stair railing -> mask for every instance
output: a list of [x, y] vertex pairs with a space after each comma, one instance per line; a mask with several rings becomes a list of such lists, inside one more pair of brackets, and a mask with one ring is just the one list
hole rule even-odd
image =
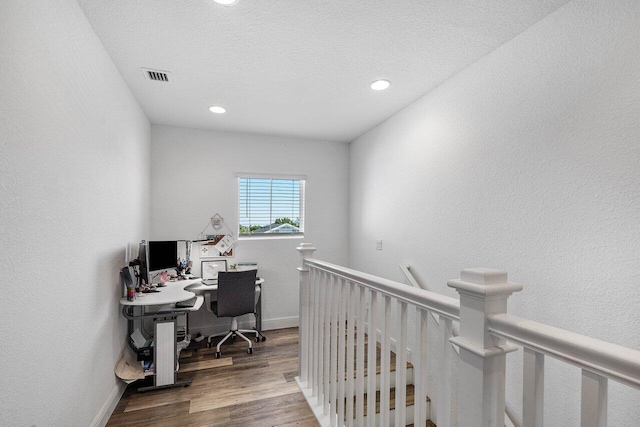
[[[400, 267], [405, 277], [411, 286], [420, 289], [431, 291], [429, 287], [421, 284], [417, 281], [411, 272], [411, 267], [407, 264], [401, 264]], [[459, 335], [459, 326], [456, 321], [452, 326], [452, 336], [455, 337]], [[439, 316], [434, 313], [430, 313], [432, 319], [439, 329], [440, 323]], [[458, 348], [454, 346], [454, 351], [459, 354]]]
[[506, 339], [523, 347], [523, 427], [538, 427], [543, 425], [544, 361], [547, 356], [581, 368], [582, 372], [581, 393], [581, 427], [605, 427], [607, 422], [608, 379], [640, 390], [640, 351], [631, 349], [507, 314], [501, 314], [488, 317], [489, 332], [492, 336]]
[[[459, 426], [501, 427], [505, 425], [505, 386], [506, 354], [524, 347], [523, 427], [541, 427], [543, 422], [544, 359], [550, 357], [580, 367], [582, 374], [581, 427], [606, 427], [608, 379], [640, 390], [640, 351], [623, 347], [507, 314], [507, 299], [513, 293], [522, 290], [522, 285], [508, 282], [506, 272], [484, 268], [462, 270], [460, 278], [446, 283], [458, 292], [459, 300], [311, 258], [315, 248], [304, 242], [297, 249], [301, 255], [300, 274], [300, 313], [299, 384], [316, 416], [331, 426], [393, 425], [399, 426], [409, 424], [424, 425], [429, 418], [426, 402], [427, 322], [429, 313], [437, 314], [440, 322], [439, 340], [443, 366], [436, 367], [443, 375], [438, 378], [437, 411], [437, 427], [450, 427], [452, 342], [459, 348], [457, 417]], [[413, 353], [415, 398], [413, 411], [391, 410], [389, 403], [392, 381], [396, 387], [395, 408], [405, 408], [406, 368], [408, 307], [415, 310], [416, 334], [410, 345]], [[392, 306], [397, 307], [396, 366], [402, 367], [392, 376], [390, 363]], [[376, 359], [375, 341], [379, 328], [380, 332], [381, 359], [379, 384], [371, 366], [366, 367], [369, 375], [365, 375], [365, 358], [369, 364]], [[460, 321], [460, 335], [452, 338], [452, 322]], [[380, 416], [376, 419], [376, 392], [380, 392]], [[366, 393], [366, 420], [364, 413]]]
[[[356, 425], [405, 425], [409, 423], [424, 425], [429, 418], [427, 410], [427, 318], [430, 313], [436, 313], [444, 324], [439, 340], [442, 344], [444, 366], [438, 370], [444, 374], [439, 380], [438, 407], [438, 426], [450, 426], [451, 398], [451, 347], [449, 343], [452, 322], [459, 319], [459, 304], [456, 299], [407, 286], [403, 284], [311, 258], [315, 249], [309, 244], [301, 244], [298, 250], [301, 254], [300, 277], [300, 370], [299, 383], [317, 417], [326, 420], [329, 426]], [[405, 411], [407, 376], [408, 321], [409, 307], [415, 312], [417, 325], [415, 337], [411, 339], [413, 350], [414, 403], [412, 412]], [[395, 375], [391, 370], [391, 336], [392, 320], [397, 321], [396, 367]], [[376, 339], [380, 330], [380, 364], [376, 366]], [[391, 388], [395, 389], [395, 411], [390, 408]], [[376, 410], [376, 392], [379, 391], [379, 415]], [[396, 319], [391, 319], [392, 307], [396, 308]]]

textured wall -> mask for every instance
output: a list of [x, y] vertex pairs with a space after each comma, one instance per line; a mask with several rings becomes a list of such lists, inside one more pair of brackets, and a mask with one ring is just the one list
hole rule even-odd
[[117, 270], [124, 265], [126, 244], [138, 242], [147, 229], [148, 215], [150, 124], [102, 47], [75, 1], [26, 2], [9, 0], [0, 5], [0, 231], [0, 264], [3, 307], [0, 315], [2, 379], [0, 390], [0, 426], [87, 426], [100, 421], [120, 389], [113, 370], [126, 333], [125, 322], [119, 314], [118, 301], [122, 293]]
[[[351, 144], [351, 192], [350, 259], [352, 267], [402, 281], [398, 263], [409, 263], [423, 282], [431, 284], [437, 292], [454, 295], [445, 280], [457, 277], [462, 268], [483, 266], [507, 270], [511, 280], [524, 284], [524, 291], [510, 298], [510, 313], [633, 348], [639, 349], [640, 257], [640, 81], [639, 77], [640, 3], [633, 1], [575, 1], [568, 4], [448, 81]], [[579, 425], [579, 370], [547, 361], [546, 425]], [[613, 385], [609, 394], [611, 425], [640, 425], [640, 392]], [[521, 353], [509, 356], [508, 403], [519, 419], [521, 388]], [[383, 251], [375, 251], [375, 239], [383, 239]]]
[[[306, 175], [305, 239], [241, 240], [234, 251], [234, 257], [228, 260], [229, 264], [244, 261], [258, 261], [260, 275], [267, 280], [263, 297], [263, 328], [273, 328], [297, 325], [298, 307], [298, 272], [299, 256], [295, 249], [300, 242], [312, 242], [319, 248], [318, 256], [346, 265], [348, 253], [348, 144], [189, 129], [154, 125], [152, 129], [152, 159], [151, 240], [176, 239], [196, 239], [214, 213], [219, 213], [235, 233], [238, 222], [237, 172]], [[217, 321], [204, 309], [190, 317], [191, 332], [211, 333], [214, 324], [223, 329], [228, 328], [228, 321]], [[194, 261], [197, 272], [199, 268], [198, 252], [194, 243]]]

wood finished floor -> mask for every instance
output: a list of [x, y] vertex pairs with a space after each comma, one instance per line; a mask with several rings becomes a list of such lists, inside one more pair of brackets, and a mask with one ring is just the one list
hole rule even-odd
[[181, 352], [178, 380], [192, 380], [191, 386], [138, 393], [137, 388], [144, 384], [140, 382], [129, 385], [106, 425], [111, 427], [128, 426], [188, 426], [192, 427], [207, 426], [238, 426], [257, 427], [280, 426], [319, 426], [315, 418], [294, 379], [297, 374], [298, 328], [280, 329], [266, 332], [267, 341], [254, 344], [253, 354], [247, 354], [247, 343], [238, 338], [233, 344], [221, 346], [222, 359], [214, 359], [215, 347], [206, 349], [206, 340], [198, 344], [198, 349], [190, 347]]

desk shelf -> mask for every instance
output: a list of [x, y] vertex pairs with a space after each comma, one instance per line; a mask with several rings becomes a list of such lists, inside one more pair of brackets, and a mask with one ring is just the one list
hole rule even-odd
[[[152, 376], [156, 374], [155, 368], [154, 364], [153, 367], [145, 371], [143, 366], [141, 366], [141, 368], [143, 372], [145, 378]], [[178, 349], [176, 353], [176, 366], [175, 373], [179, 372], [180, 367], [179, 364], [179, 360], [180, 354], [183, 349], [182, 346], [178, 346]], [[182, 340], [184, 341], [180, 341], [177, 343], [183, 342], [186, 340]]]
[[[120, 300], [123, 315], [128, 321], [129, 337], [133, 331], [133, 321], [154, 320], [154, 348], [152, 348], [154, 368], [143, 372], [144, 378], [154, 376], [154, 385], [138, 388], [140, 392], [172, 387], [188, 386], [191, 381], [177, 381], [176, 374], [179, 367], [178, 359], [182, 346], [178, 347], [178, 336], [177, 319], [181, 316], [187, 316], [188, 312], [199, 310], [204, 302], [204, 296], [197, 296], [193, 292], [183, 289], [188, 286], [201, 283], [201, 279], [194, 279], [174, 282], [168, 282], [165, 287], [158, 288], [159, 292], [140, 295], [133, 301], [129, 301], [125, 298]], [[192, 307], [176, 308], [174, 303], [187, 300], [196, 296], [196, 301]], [[136, 313], [136, 309], [141, 312]], [[138, 350], [134, 347], [134, 352]]]
[[196, 295], [196, 301], [192, 307], [183, 307], [181, 308], [175, 307], [175, 303], [162, 305], [158, 311], [158, 313], [169, 312], [188, 312], [195, 311], [199, 310], [202, 306], [204, 301], [204, 296], [200, 295]]

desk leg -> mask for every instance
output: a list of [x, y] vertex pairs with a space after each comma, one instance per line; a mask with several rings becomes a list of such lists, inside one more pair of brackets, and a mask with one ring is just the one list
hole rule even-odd
[[175, 318], [167, 320], [156, 320], [154, 328], [155, 329], [154, 340], [154, 361], [155, 367], [154, 386], [144, 387], [137, 389], [142, 392], [156, 389], [183, 386], [188, 386], [192, 381], [185, 381], [177, 382], [177, 375], [176, 371], [177, 363], [177, 343], [176, 332], [177, 320]]
[[176, 379], [176, 347], [177, 343], [176, 333], [177, 319], [171, 319], [173, 320], [155, 321], [154, 347], [155, 381], [155, 386], [163, 386], [175, 383]]
[[262, 326], [261, 328], [262, 320], [262, 309], [261, 305], [262, 297], [262, 292], [261, 292], [258, 299], [258, 303], [256, 309], [256, 329], [261, 335], [262, 331]]
[[256, 320], [256, 330], [258, 333], [258, 335], [256, 338], [256, 342], [258, 342], [258, 336], [260, 337], [262, 338], [262, 341], [265, 341], [266, 339], [262, 333], [262, 289], [261, 289], [256, 306], [255, 316]]

